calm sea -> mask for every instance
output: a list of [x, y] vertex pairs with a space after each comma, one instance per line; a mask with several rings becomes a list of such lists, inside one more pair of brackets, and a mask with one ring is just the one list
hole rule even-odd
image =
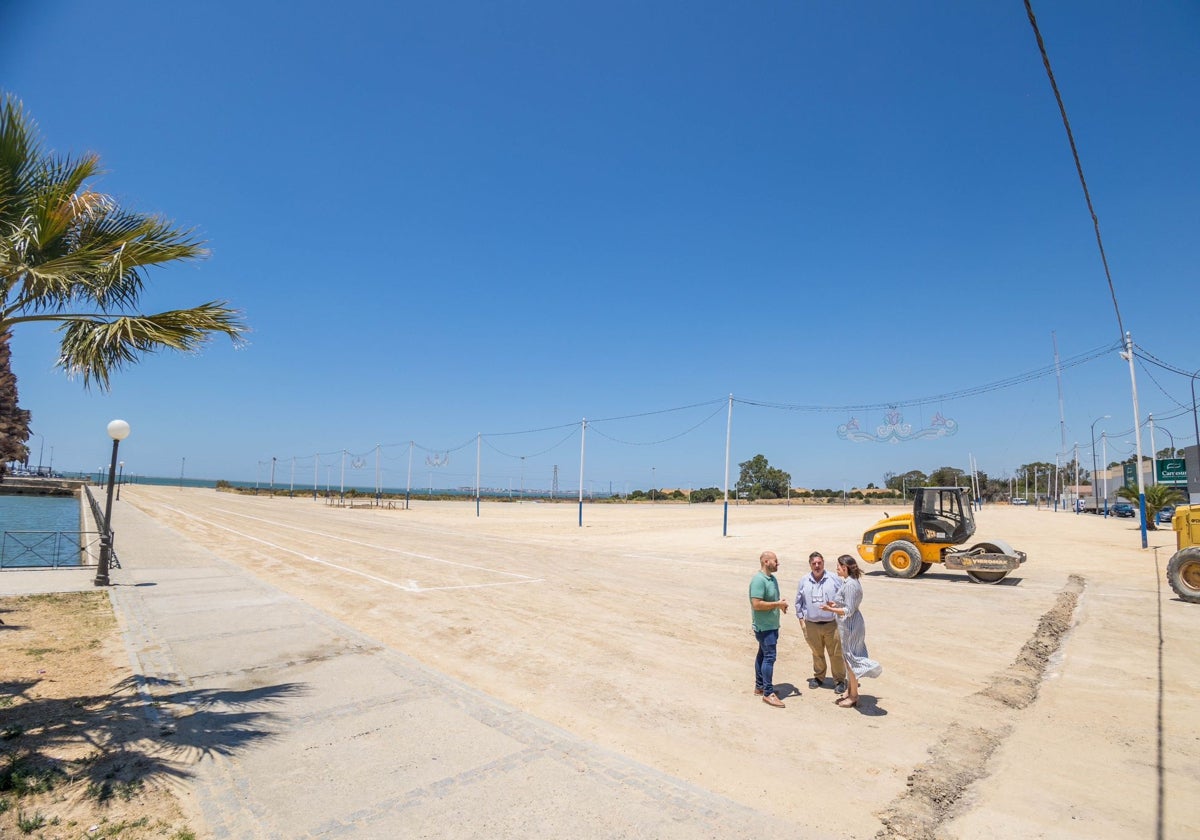
[[[79, 565], [80, 503], [78, 498], [70, 497], [0, 495], [0, 565]], [[63, 537], [57, 536], [57, 532], [63, 532]]]

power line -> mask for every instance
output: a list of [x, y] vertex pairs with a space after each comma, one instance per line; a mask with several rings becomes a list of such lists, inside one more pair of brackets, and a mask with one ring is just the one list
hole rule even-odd
[[1033, 29], [1046, 72], [1058, 105], [1090, 216], [1092, 220], [1098, 247], [1118, 323], [1120, 341], [1124, 341], [1125, 333], [1113, 282], [1103, 245], [1098, 220], [1086, 182], [1076, 144], [1062, 97], [1056, 82], [1045, 45], [1032, 8], [1030, 0], [1024, 0], [1028, 18]]

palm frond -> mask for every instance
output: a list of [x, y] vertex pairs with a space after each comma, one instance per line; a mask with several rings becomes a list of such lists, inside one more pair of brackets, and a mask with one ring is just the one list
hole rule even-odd
[[137, 361], [142, 356], [165, 349], [187, 352], [196, 352], [216, 334], [226, 334], [239, 346], [244, 343], [247, 330], [240, 311], [229, 308], [225, 301], [214, 301], [189, 309], [173, 310], [157, 314], [113, 317], [69, 315], [60, 317], [64, 322], [59, 363], [71, 377], [82, 376], [84, 387], [88, 388], [93, 380], [101, 390], [109, 390], [109, 374]]

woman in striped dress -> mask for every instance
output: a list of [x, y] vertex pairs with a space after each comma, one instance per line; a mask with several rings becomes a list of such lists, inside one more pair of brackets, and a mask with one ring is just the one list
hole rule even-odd
[[863, 591], [859, 580], [861, 572], [855, 559], [848, 555], [841, 555], [837, 561], [837, 575], [843, 579], [843, 585], [835, 600], [826, 604], [825, 608], [836, 615], [842, 650], [847, 664], [848, 692], [836, 700], [837, 705], [846, 708], [856, 707], [859, 699], [859, 679], [878, 677], [882, 672], [882, 665], [869, 658], [865, 638], [865, 622], [859, 608], [863, 597]]

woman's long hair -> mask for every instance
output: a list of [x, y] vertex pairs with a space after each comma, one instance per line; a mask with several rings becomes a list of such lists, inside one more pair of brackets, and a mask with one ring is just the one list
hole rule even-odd
[[846, 568], [849, 577], [856, 579], [860, 578], [862, 573], [855, 559], [849, 555], [844, 554], [838, 557], [837, 561], [838, 565]]

